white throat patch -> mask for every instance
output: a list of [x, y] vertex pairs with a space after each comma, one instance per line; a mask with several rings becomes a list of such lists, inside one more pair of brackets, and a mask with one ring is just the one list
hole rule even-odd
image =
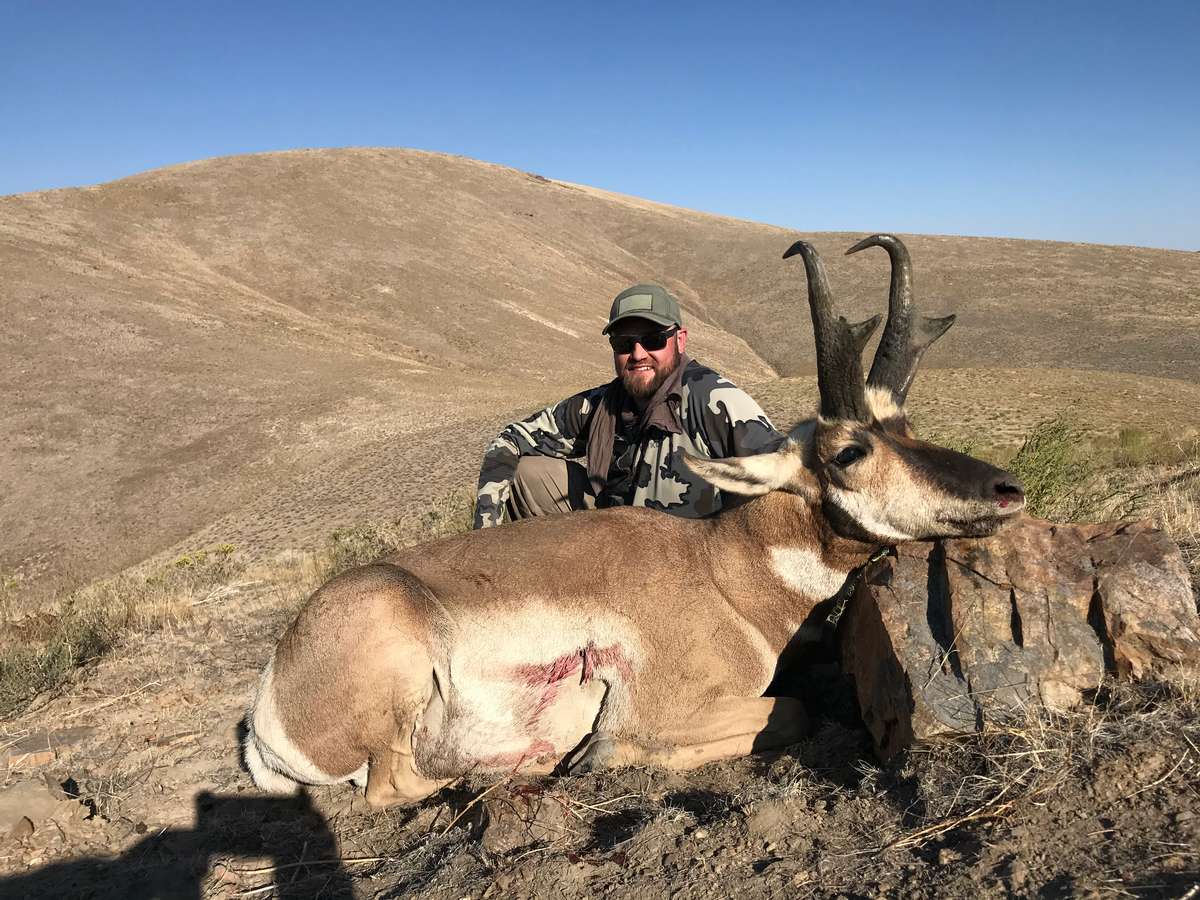
[[769, 549], [772, 570], [790, 590], [812, 599], [823, 600], [833, 596], [843, 585], [849, 573], [827, 566], [817, 552], [805, 548], [776, 546]]

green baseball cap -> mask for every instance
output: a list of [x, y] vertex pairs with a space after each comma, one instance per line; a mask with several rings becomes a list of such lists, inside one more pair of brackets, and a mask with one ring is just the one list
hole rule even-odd
[[626, 289], [617, 295], [612, 304], [608, 323], [601, 333], [606, 335], [614, 324], [622, 319], [637, 317], [646, 319], [665, 326], [682, 326], [681, 316], [678, 302], [674, 296], [660, 285], [651, 283], [640, 283]]

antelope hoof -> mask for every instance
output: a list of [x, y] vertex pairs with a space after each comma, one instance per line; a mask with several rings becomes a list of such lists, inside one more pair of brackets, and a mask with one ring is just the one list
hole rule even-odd
[[578, 749], [573, 753], [567, 762], [566, 769], [567, 773], [573, 775], [584, 774], [609, 768], [616, 749], [616, 743], [611, 736], [602, 732], [596, 732]]

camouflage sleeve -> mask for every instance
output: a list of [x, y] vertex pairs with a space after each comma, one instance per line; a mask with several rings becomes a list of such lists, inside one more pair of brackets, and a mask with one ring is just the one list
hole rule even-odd
[[747, 394], [713, 371], [701, 368], [694, 380], [689, 379], [689, 404], [692, 420], [698, 424], [704, 442], [710, 448], [713, 458], [753, 455], [777, 450], [786, 442], [787, 436], [777, 430], [760, 406]]
[[511, 492], [512, 481], [520, 457], [530, 455], [548, 456], [567, 459], [580, 456], [586, 452], [586, 424], [590, 412], [604, 391], [603, 387], [582, 392], [536, 413], [525, 419], [507, 425], [489, 445], [485, 452], [478, 481], [474, 529], [501, 524], [504, 506]]

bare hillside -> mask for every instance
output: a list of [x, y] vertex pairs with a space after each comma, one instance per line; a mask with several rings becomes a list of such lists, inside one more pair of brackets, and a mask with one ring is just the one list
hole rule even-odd
[[[80, 580], [121, 568], [174, 545], [223, 539], [273, 549], [312, 542], [339, 525], [396, 511], [464, 481], [489, 434], [512, 415], [610, 377], [608, 356], [598, 335], [610, 296], [636, 279], [657, 279], [674, 288], [683, 303], [697, 356], [744, 385], [812, 372], [812, 345], [799, 266], [779, 260], [793, 232], [659, 205], [479, 162], [413, 151], [364, 149], [294, 152], [212, 160], [155, 171], [101, 186], [0, 198], [0, 295], [6, 327], [0, 331], [0, 424], [3, 428], [0, 571]], [[960, 323], [930, 355], [926, 367], [973, 371], [989, 385], [988, 369], [1089, 370], [1180, 381], [1179, 400], [1200, 380], [1196, 333], [1200, 256], [1130, 248], [913, 236], [919, 295], [929, 312], [955, 311]], [[884, 254], [839, 255], [858, 235], [809, 235], [825, 253], [847, 316], [881, 310], [887, 286]]]

